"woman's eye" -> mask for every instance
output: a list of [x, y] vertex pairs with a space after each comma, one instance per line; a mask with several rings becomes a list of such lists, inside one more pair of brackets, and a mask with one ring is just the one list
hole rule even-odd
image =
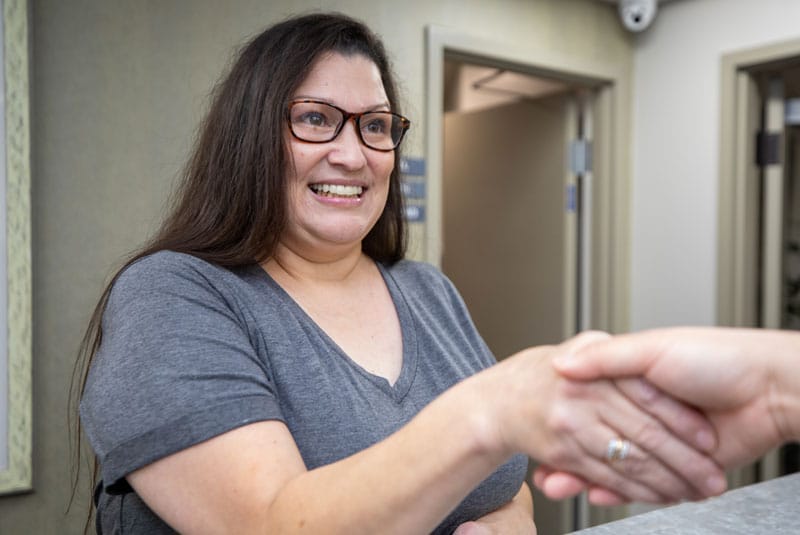
[[378, 134], [386, 132], [388, 129], [388, 120], [381, 118], [370, 118], [368, 122], [364, 125], [364, 131], [373, 134]]
[[299, 122], [311, 126], [317, 126], [319, 127], [326, 126], [328, 123], [327, 119], [325, 115], [319, 112], [306, 112], [299, 117]]

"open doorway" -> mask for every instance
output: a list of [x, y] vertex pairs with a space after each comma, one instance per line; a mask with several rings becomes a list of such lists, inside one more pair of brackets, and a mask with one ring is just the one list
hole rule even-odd
[[[570, 83], [447, 58], [445, 64], [443, 147], [443, 241], [442, 270], [452, 280], [463, 297], [482, 336], [499, 360], [528, 346], [558, 343], [580, 329], [580, 292], [581, 250], [577, 229], [580, 217], [577, 186], [582, 175], [570, 169], [568, 152], [578, 133], [577, 94], [582, 88]], [[571, 531], [569, 507], [537, 498], [537, 525], [543, 534]]]
[[[629, 73], [617, 65], [576, 65], [562, 57], [533, 56], [436, 27], [428, 27], [427, 102], [428, 220], [426, 230], [426, 260], [440, 266], [461, 291], [482, 335], [499, 358], [527, 346], [557, 342], [580, 330], [594, 328], [616, 332], [628, 330], [628, 198], [627, 141]], [[563, 533], [626, 516], [626, 509], [602, 510], [588, 507], [584, 501], [552, 503], [537, 495], [537, 525], [542, 532]]]
[[531, 345], [557, 343], [576, 331], [576, 287], [579, 257], [575, 230], [578, 204], [575, 200], [575, 182], [568, 169], [567, 149], [577, 130], [573, 86], [564, 82], [446, 58], [444, 95], [443, 236], [442, 269], [458, 287], [482, 335], [499, 359]]

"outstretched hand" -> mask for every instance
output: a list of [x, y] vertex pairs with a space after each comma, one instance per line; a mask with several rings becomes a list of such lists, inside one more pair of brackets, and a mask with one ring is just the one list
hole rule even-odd
[[[764, 331], [702, 328], [660, 329], [659, 330], [594, 340], [554, 359], [553, 366], [563, 376], [580, 381], [606, 380], [610, 378], [639, 378], [650, 383], [650, 395], [633, 399], [642, 409], [654, 414], [657, 408], [673, 399], [702, 409], [720, 440], [712, 452], [713, 459], [723, 467], [737, 466], [754, 459], [791, 436], [788, 419], [774, 409], [780, 390], [771, 368], [758, 355], [768, 355], [777, 359], [781, 352], [778, 334]], [[552, 465], [540, 467], [534, 475], [534, 484], [552, 499], [562, 499], [588, 488], [590, 502], [600, 504], [612, 504], [624, 498], [606, 488], [599, 487], [575, 474], [557, 470]], [[671, 429], [679, 435], [684, 435], [690, 426], [674, 419]]]
[[719, 445], [714, 451], [714, 458], [725, 467], [740, 465], [767, 451], [782, 441], [780, 424], [771, 418], [773, 411], [768, 407], [770, 390], [774, 387], [768, 369], [756, 366], [757, 353], [770, 351], [768, 341], [761, 345], [752, 336], [763, 332], [727, 329], [685, 328], [653, 331], [614, 337], [583, 346], [573, 353], [554, 360], [554, 367], [566, 377], [577, 380], [593, 380], [611, 377], [642, 377], [654, 386], [654, 396], [664, 398], [663, 393], [703, 410], [713, 425], [719, 437]]

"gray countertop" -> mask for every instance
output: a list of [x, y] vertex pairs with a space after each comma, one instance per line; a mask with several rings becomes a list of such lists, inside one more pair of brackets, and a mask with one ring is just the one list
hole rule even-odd
[[665, 508], [576, 532], [583, 535], [672, 534], [771, 534], [800, 534], [800, 472], [730, 491], [720, 496], [700, 502], [689, 502]]

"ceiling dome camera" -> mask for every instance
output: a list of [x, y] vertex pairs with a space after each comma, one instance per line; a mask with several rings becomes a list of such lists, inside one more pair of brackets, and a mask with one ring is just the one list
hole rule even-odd
[[619, 5], [619, 14], [623, 24], [628, 31], [640, 32], [647, 28], [652, 22], [655, 17], [657, 9], [657, 0], [620, 0]]

